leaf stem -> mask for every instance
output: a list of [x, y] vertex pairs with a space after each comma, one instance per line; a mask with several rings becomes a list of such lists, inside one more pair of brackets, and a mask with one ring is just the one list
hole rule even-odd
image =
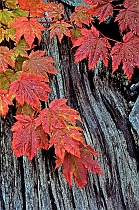
[[118, 7], [125, 6], [123, 4], [119, 4], [114, 6], [112, 7]]
[[121, 9], [116, 8], [112, 10], [115, 11], [124, 10], [124, 7], [123, 9], [119, 8]]
[[116, 40], [105, 36], [104, 34], [97, 29], [101, 35], [105, 38], [107, 38], [107, 39], [117, 43], [123, 43], [121, 42]]

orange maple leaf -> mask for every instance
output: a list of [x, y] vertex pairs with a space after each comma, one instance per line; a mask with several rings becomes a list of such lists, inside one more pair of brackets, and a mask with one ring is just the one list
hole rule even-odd
[[57, 22], [52, 24], [49, 28], [50, 32], [50, 36], [51, 40], [54, 36], [57, 36], [60, 42], [61, 42], [62, 38], [63, 38], [64, 34], [69, 37], [71, 37], [71, 34], [69, 29], [67, 28], [71, 27], [71, 25], [65, 22], [63, 21], [65, 20], [60, 20], [62, 21], [57, 21]]
[[62, 163], [61, 160], [56, 160], [56, 169], [61, 163], [63, 167], [63, 174], [70, 186], [72, 186], [72, 175], [74, 175], [75, 181], [79, 187], [80, 186], [83, 189], [87, 182], [87, 170], [89, 170], [93, 172], [98, 174], [102, 174], [101, 168], [100, 167], [97, 161], [93, 160], [92, 156], [99, 156], [99, 154], [95, 151], [91, 145], [85, 145], [81, 143], [80, 144], [80, 157], [78, 157], [67, 152], [64, 157], [64, 161]]
[[41, 0], [18, 0], [18, 2], [20, 6], [20, 8], [27, 11], [28, 10], [30, 15], [32, 15], [34, 17], [41, 17], [45, 15], [43, 14], [45, 11], [45, 4], [41, 2], [43, 1]]
[[53, 146], [54, 145], [56, 157], [59, 159], [64, 160], [64, 156], [66, 151], [71, 153], [72, 154], [77, 156], [80, 157], [79, 145], [79, 141], [80, 142], [84, 143], [84, 139], [83, 139], [81, 131], [82, 131], [82, 128], [76, 126], [76, 120], [82, 121], [78, 115], [78, 112], [70, 107], [66, 105], [67, 100], [65, 99], [55, 99], [50, 103], [49, 108], [46, 108], [41, 111], [40, 110], [40, 114], [36, 119], [36, 126], [40, 126], [42, 123], [42, 126], [45, 132], [50, 135], [50, 140], [49, 147]]
[[64, 156], [66, 152], [66, 151], [75, 156], [80, 157], [80, 149], [79, 151], [80, 142], [85, 143], [81, 132], [79, 132], [83, 130], [79, 127], [75, 126], [69, 126], [64, 128], [58, 129], [54, 129], [54, 130], [50, 138], [50, 142], [49, 147], [53, 146], [54, 145], [55, 150], [56, 158], [61, 160], [63, 163], [64, 159]]
[[31, 47], [34, 41], [34, 38], [37, 37], [40, 43], [42, 33], [41, 31], [45, 30], [45, 27], [40, 24], [37, 19], [38, 18], [30, 18], [22, 17], [18, 17], [18, 18], [13, 24], [11, 27], [12, 28], [16, 28], [16, 41], [20, 41], [19, 40], [24, 34], [24, 37], [26, 41], [29, 45]]
[[50, 135], [54, 128], [58, 128], [61, 129], [66, 127], [66, 123], [71, 123], [69, 124], [75, 125], [76, 121], [77, 120], [81, 121], [81, 119], [78, 115], [78, 112], [70, 107], [66, 105], [67, 100], [65, 99], [56, 99], [52, 101], [49, 106], [51, 108], [46, 108], [41, 111], [40, 114], [36, 120], [36, 124], [37, 126], [41, 124], [45, 132], [49, 134]]
[[55, 2], [49, 2], [51, 3], [46, 3], [45, 6], [46, 6], [48, 15], [47, 18], [53, 18], [53, 21], [57, 21], [61, 19], [61, 15], [64, 14], [64, 10], [62, 8], [62, 4], [61, 3], [59, 4], [53, 3]]

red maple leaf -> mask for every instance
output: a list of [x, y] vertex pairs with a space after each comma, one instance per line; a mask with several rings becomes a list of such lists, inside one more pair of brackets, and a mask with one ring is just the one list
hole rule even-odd
[[8, 67], [9, 64], [11, 67], [14, 67], [14, 62], [11, 58], [12, 53], [13, 54], [12, 50], [9, 50], [8, 47], [0, 46], [0, 72], [5, 72]]
[[41, 76], [33, 74], [25, 73], [21, 73], [19, 76], [19, 80], [15, 80], [15, 81], [11, 83], [9, 91], [10, 94], [15, 94], [15, 95], [17, 102], [23, 105], [25, 101], [26, 102], [32, 106], [38, 108], [39, 106], [39, 99], [43, 101], [47, 101], [48, 99], [46, 92], [51, 92], [51, 91], [48, 85], [41, 81], [44, 79]]
[[67, 28], [71, 27], [71, 25], [67, 23], [63, 20], [59, 21], [56, 21], [58, 22], [52, 24], [49, 28], [50, 32], [50, 36], [51, 40], [54, 36], [57, 36], [60, 42], [61, 42], [62, 39], [64, 35], [69, 36], [67, 37], [71, 37], [71, 34], [69, 29]]
[[64, 12], [63, 7], [61, 3], [57, 4], [53, 2], [50, 2], [46, 3], [47, 12], [48, 14], [47, 18], [53, 18], [53, 21], [57, 21], [61, 19], [63, 14], [64, 14]]
[[61, 129], [66, 127], [66, 123], [71, 123], [69, 124], [75, 125], [76, 121], [77, 120], [81, 121], [80, 117], [77, 114], [78, 112], [70, 107], [66, 105], [67, 100], [65, 99], [56, 99], [52, 101], [49, 106], [49, 110], [48, 108], [43, 109], [40, 113], [40, 114], [36, 120], [36, 124], [37, 126], [41, 124], [45, 132], [51, 135], [51, 132], [56, 128]]
[[126, 28], [127, 30], [127, 27], [134, 33], [138, 35], [139, 35], [139, 1], [135, 0], [125, 0], [123, 4], [126, 9], [124, 9], [120, 10], [118, 15], [117, 16], [115, 21], [118, 21], [119, 25], [119, 27], [122, 33]]
[[48, 82], [48, 73], [55, 74], [56, 74], [56, 70], [54, 66], [51, 64], [55, 62], [52, 57], [44, 56], [45, 52], [43, 51], [39, 51], [39, 50], [35, 52], [33, 51], [31, 52], [28, 58], [30, 59], [25, 61], [24, 62], [22, 68], [23, 71], [28, 71], [26, 72], [37, 74], [42, 76], [44, 81], [47, 82]]
[[18, 157], [23, 156], [21, 155], [26, 154], [31, 161], [36, 154], [39, 146], [43, 146], [46, 150], [48, 147], [48, 141], [47, 134], [42, 133], [42, 128], [36, 129], [34, 119], [33, 119], [26, 115], [18, 115], [15, 117], [18, 121], [12, 126], [11, 131], [15, 132], [14, 133], [13, 135], [12, 148], [13, 150], [15, 155]]
[[50, 143], [49, 147], [50, 147], [54, 145], [55, 150], [56, 158], [61, 160], [63, 163], [65, 153], [66, 151], [73, 155], [80, 157], [80, 149], [79, 151], [80, 142], [84, 143], [84, 138], [83, 140], [82, 134], [83, 133], [79, 132], [83, 130], [79, 127], [73, 126], [69, 126], [61, 129], [54, 129], [54, 130], [50, 138]]
[[[97, 161], [93, 160], [92, 157], [93, 156], [98, 156], [99, 154], [89, 145], [83, 145], [81, 142], [80, 145], [80, 157], [75, 156], [67, 152], [65, 155], [64, 160], [63, 164], [62, 162], [63, 170], [63, 174], [70, 186], [72, 186], [72, 175], [74, 174], [75, 181], [79, 187], [80, 186], [83, 189], [87, 182], [87, 170], [89, 170], [93, 172], [98, 174], [102, 174], [102, 172], [99, 165], [98, 165]], [[56, 162], [56, 167], [58, 167], [61, 163], [60, 159], [59, 161], [58, 159]]]
[[88, 14], [88, 7], [84, 6], [86, 5], [83, 5], [75, 7], [75, 12], [72, 14], [70, 20], [71, 18], [71, 22], [74, 22], [75, 20], [76, 25], [80, 27], [82, 27], [82, 25], [83, 23], [89, 25], [93, 19], [92, 20], [92, 15], [90, 14]]
[[112, 0], [98, 0], [100, 1], [96, 0], [84, 0], [84, 2], [92, 6], [93, 7], [89, 9], [88, 13], [89, 13], [94, 16], [99, 16], [99, 18], [100, 22], [101, 22], [105, 21], [108, 16], [111, 15], [112, 15], [113, 9], [112, 4], [109, 2], [112, 2]]
[[110, 48], [111, 47], [107, 39], [105, 38], [99, 38], [99, 33], [93, 25], [91, 28], [91, 30], [83, 29], [82, 28], [81, 32], [83, 36], [77, 40], [73, 46], [73, 47], [80, 46], [77, 50], [76, 54], [75, 55], [75, 62], [78, 62], [82, 60], [87, 57], [89, 57], [89, 62], [88, 64], [89, 70], [94, 67], [97, 63], [100, 57], [101, 57], [106, 67], [108, 66], [108, 48]]
[[45, 5], [46, 4], [42, 3], [42, 0], [18, 0], [18, 4], [19, 4], [21, 9], [28, 11], [29, 11], [30, 15], [32, 15], [34, 17], [41, 17], [45, 15], [43, 14], [45, 11]]
[[8, 106], [8, 105], [12, 105], [13, 104], [11, 99], [7, 93], [7, 91], [5, 90], [0, 90], [0, 113], [2, 116], [6, 116], [6, 114], [7, 114], [9, 109]]
[[34, 38], [37, 37], [40, 43], [42, 32], [44, 29], [45, 31], [45, 27], [40, 24], [37, 19], [38, 18], [30, 18], [22, 17], [18, 17], [18, 19], [12, 24], [11, 28], [16, 28], [16, 41], [20, 41], [19, 40], [22, 36], [23, 34], [24, 36], [24, 37], [29, 46], [31, 47], [34, 41]]
[[123, 64], [123, 68], [124, 72], [128, 77], [129, 80], [132, 76], [134, 69], [135, 66], [138, 66], [139, 68], [139, 37], [135, 35], [131, 32], [128, 32], [123, 38], [123, 43], [116, 43], [114, 47], [113, 47], [111, 52], [112, 58], [112, 60], [113, 72], [118, 69], [118, 67], [122, 61]]

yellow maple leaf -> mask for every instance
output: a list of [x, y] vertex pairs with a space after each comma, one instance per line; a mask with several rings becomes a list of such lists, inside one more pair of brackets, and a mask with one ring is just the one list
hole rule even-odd
[[16, 9], [17, 8], [18, 0], [5, 0], [4, 3], [5, 1], [5, 6], [8, 8], [12, 9]]
[[14, 13], [13, 15], [12, 11], [10, 11], [7, 9], [2, 9], [4, 10], [0, 10], [0, 27], [9, 28], [12, 23], [13, 23], [13, 21], [15, 18]]

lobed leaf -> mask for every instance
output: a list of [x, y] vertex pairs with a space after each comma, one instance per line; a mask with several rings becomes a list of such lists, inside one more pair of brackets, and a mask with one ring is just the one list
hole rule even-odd
[[81, 5], [76, 7], [75, 8], [75, 12], [73, 13], [72, 14], [70, 18], [72, 23], [73, 22], [75, 21], [76, 25], [80, 27], [82, 27], [82, 25], [83, 23], [87, 25], [89, 25], [93, 19], [91, 14], [88, 14], [88, 7], [84, 6], [86, 5]]
[[29, 16], [29, 12], [24, 10], [23, 10], [18, 6], [16, 9], [12, 10], [12, 12], [15, 17], [20, 17], [18, 16], [23, 17], [28, 17]]
[[32, 73], [39, 75], [41, 75], [42, 76], [44, 81], [46, 82], [50, 81], [48, 79], [48, 73], [55, 74], [56, 74], [56, 70], [52, 63], [54, 63], [55, 62], [52, 57], [46, 56], [44, 56], [45, 52], [43, 51], [37, 50], [39, 51], [34, 52], [34, 51], [31, 52], [28, 58], [29, 58], [28, 60], [24, 61], [22, 68], [22, 70], [27, 72]]
[[48, 85], [41, 81], [44, 79], [41, 76], [33, 74], [25, 73], [20, 73], [19, 78], [19, 80], [15, 80], [15, 81], [11, 83], [9, 90], [10, 95], [11, 94], [15, 94], [15, 97], [18, 103], [19, 103], [22, 105], [26, 102], [32, 106], [36, 108], [39, 108], [39, 100], [45, 101], [49, 100], [48, 99], [46, 92], [51, 92], [51, 91]]
[[34, 119], [26, 115], [18, 115], [15, 117], [18, 121], [12, 126], [11, 131], [15, 133], [13, 135], [12, 148], [13, 150], [15, 155], [18, 157], [23, 156], [21, 155], [26, 154], [31, 161], [36, 154], [38, 150], [38, 148], [42, 146], [43, 148], [47, 149], [48, 147], [48, 140], [47, 136], [44, 132], [40, 127], [36, 129]]
[[105, 21], [108, 16], [111, 15], [112, 15], [113, 10], [112, 3], [111, 5], [112, 0], [98, 0], [100, 1], [96, 0], [84, 0], [84, 2], [92, 6], [93, 7], [89, 9], [88, 14], [90, 14], [94, 16], [99, 16], [99, 18], [100, 22], [101, 22]]
[[[97, 161], [93, 160], [92, 157], [93, 156], [98, 156], [99, 154], [95, 152], [95, 150], [89, 145], [85, 145], [81, 143], [80, 144], [80, 157], [75, 156], [67, 152], [65, 155], [64, 160], [62, 164], [63, 168], [63, 174], [70, 186], [72, 186], [72, 175], [74, 175], [75, 180], [76, 184], [82, 188], [86, 185], [87, 181], [87, 170], [89, 170], [93, 172], [98, 174], [102, 174], [102, 172], [99, 165], [98, 165]], [[58, 167], [61, 163], [60, 159], [59, 161], [58, 159], [56, 162], [56, 167]]]
[[81, 32], [83, 36], [76, 41], [73, 46], [73, 47], [80, 46], [77, 50], [77, 51], [75, 55], [75, 62], [78, 62], [84, 59], [85, 58], [89, 57], [89, 62], [88, 64], [89, 70], [94, 67], [97, 63], [100, 57], [103, 61], [106, 67], [108, 66], [108, 48], [110, 48], [111, 47], [107, 39], [105, 38], [99, 38], [99, 33], [93, 25], [91, 28], [91, 30], [83, 29], [82, 28]]
[[122, 32], [127, 29], [127, 27], [134, 33], [138, 35], [139, 37], [139, 1], [135, 0], [125, 0], [123, 4], [126, 9], [123, 9], [119, 11], [119, 13], [116, 18], [115, 21], [118, 21], [119, 27], [121, 31]]
[[17, 72], [16, 74], [13, 70], [9, 69], [7, 69], [4, 73], [3, 75], [3, 72], [0, 72], [0, 88], [2, 89], [6, 89], [8, 91], [10, 84], [9, 82], [5, 76], [6, 75], [12, 83], [14, 81], [18, 78]]
[[41, 2], [43, 1], [41, 0], [23, 0], [25, 1], [21, 0], [18, 0], [19, 6], [20, 4], [21, 9], [29, 11], [30, 15], [34, 17], [41, 17], [45, 15], [43, 14], [45, 11], [45, 4]]
[[45, 4], [47, 13], [48, 13], [47, 18], [53, 18], [53, 21], [57, 21], [61, 19], [63, 14], [64, 14], [64, 11], [61, 3], [57, 4], [53, 2], [48, 2]]
[[62, 39], [64, 35], [69, 36], [67, 37], [71, 37], [71, 34], [69, 29], [67, 28], [71, 27], [71, 25], [65, 22], [63, 21], [65, 20], [60, 20], [62, 21], [57, 21], [57, 22], [52, 24], [49, 28], [50, 32], [50, 39], [51, 39], [55, 36], [57, 36], [60, 42], [61, 42]]
[[121, 64], [119, 63], [123, 63], [123, 68], [124, 72], [128, 77], [129, 80], [132, 76], [134, 69], [135, 66], [138, 66], [139, 68], [139, 47], [138, 49], [139, 43], [139, 37], [135, 36], [132, 32], [128, 32], [123, 38], [123, 43], [116, 43], [112, 49], [111, 53], [112, 57], [112, 60], [113, 72], [119, 68], [117, 67]]
[[42, 32], [42, 31], [46, 29], [38, 22], [37, 18], [30, 18], [22, 17], [18, 17], [18, 19], [12, 24], [11, 28], [16, 28], [16, 42], [17, 40], [17, 43], [24, 34], [24, 37], [29, 46], [31, 47], [34, 41], [35, 37], [37, 37], [40, 43]]
[[37, 126], [41, 124], [45, 132], [51, 135], [51, 133], [55, 128], [58, 129], [62, 129], [66, 127], [67, 123], [74, 125], [75, 125], [76, 121], [77, 120], [81, 121], [80, 117], [77, 114], [78, 112], [70, 107], [66, 105], [67, 100], [65, 99], [55, 99], [50, 103], [49, 107], [51, 108], [46, 108], [41, 111], [40, 114], [36, 120], [36, 124]]
[[5, 38], [9, 43], [10, 39], [14, 41], [15, 41], [15, 32], [16, 32], [15, 28], [11, 28], [3, 30], [2, 29], [3, 37], [1, 41], [5, 40], [3, 39]]
[[4, 0], [5, 6], [10, 9], [13, 8], [11, 9], [16, 9], [17, 8], [18, 0]]
[[21, 39], [23, 40], [19, 40], [15, 45], [16, 45], [13, 49], [15, 59], [16, 58], [20, 55], [26, 57], [28, 57], [27, 49], [28, 51], [30, 48], [28, 44], [26, 43], [25, 39]]
[[55, 150], [56, 158], [61, 160], [61, 162], [63, 162], [66, 151], [69, 153], [78, 157], [80, 157], [80, 149], [79, 151], [80, 142], [84, 143], [84, 138], [83, 140], [82, 133], [79, 131], [83, 130], [79, 127], [73, 126], [67, 126], [67, 127], [59, 129], [53, 129], [53, 132], [51, 136], [50, 137], [50, 143], [49, 147], [53, 146], [54, 145]]
[[0, 27], [3, 27], [4, 25], [4, 28], [10, 27], [15, 17], [12, 11], [10, 11], [7, 9], [2, 9], [4, 10], [0, 10]]

